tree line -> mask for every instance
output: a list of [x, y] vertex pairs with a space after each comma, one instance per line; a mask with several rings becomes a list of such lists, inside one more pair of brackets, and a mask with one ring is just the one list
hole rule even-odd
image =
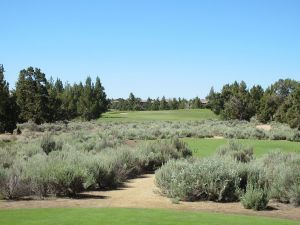
[[166, 97], [158, 98], [155, 99], [147, 98], [147, 100], [142, 100], [141, 98], [137, 97], [132, 93], [130, 93], [129, 97], [126, 99], [121, 98], [117, 99], [111, 99], [110, 102], [110, 108], [112, 109], [124, 111], [141, 111], [145, 110], [150, 111], [165, 110], [190, 109], [198, 109], [203, 108], [206, 106], [201, 101], [199, 97], [197, 97], [193, 99], [188, 100], [184, 98], [178, 98], [166, 99]]
[[46, 122], [51, 122], [69, 120], [79, 117], [83, 119], [88, 120], [99, 118], [103, 112], [106, 112], [108, 108], [108, 100], [104, 89], [98, 76], [94, 84], [89, 76], [87, 77], [85, 83], [73, 84], [66, 83], [64, 86], [60, 78], [54, 81], [51, 77], [48, 81], [46, 76], [40, 69], [31, 67], [20, 71], [15, 90], [9, 91], [9, 85], [4, 78], [4, 70], [3, 65], [0, 65], [0, 132], [12, 132], [18, 122], [21, 123], [29, 121], [32, 121], [38, 124]]
[[294, 80], [288, 79], [280, 79], [265, 90], [259, 85], [255, 85], [249, 89], [244, 81], [224, 85], [220, 92], [215, 92], [213, 87], [206, 98], [208, 103], [201, 101], [198, 97], [189, 100], [182, 98], [178, 98], [166, 99], [165, 97], [153, 99], [149, 98], [145, 101], [131, 93], [127, 99], [108, 99], [98, 76], [95, 83], [87, 76], [85, 83], [72, 84], [66, 83], [65, 86], [59, 78], [54, 81], [51, 77], [48, 81], [46, 75], [38, 68], [29, 67], [20, 71], [15, 90], [9, 91], [9, 85], [4, 78], [4, 70], [3, 65], [0, 65], [0, 133], [7, 132], [12, 132], [15, 128], [17, 123], [32, 121], [39, 124], [46, 122], [51, 122], [69, 120], [80, 117], [85, 120], [90, 120], [99, 118], [109, 108], [119, 110], [171, 110], [191, 108], [196, 109], [205, 107], [209, 108], [215, 113], [226, 119], [250, 120], [254, 116], [260, 121], [264, 123], [272, 121], [276, 121], [289, 124], [292, 128], [296, 128], [300, 129], [300, 83]]
[[212, 88], [207, 98], [208, 102], [208, 107], [212, 109], [212, 111], [226, 119], [250, 120], [254, 115], [260, 121], [264, 123], [275, 121], [289, 124], [292, 128], [296, 128], [300, 129], [300, 83], [294, 80], [288, 79], [280, 79], [265, 90], [259, 85], [255, 85], [249, 90], [245, 82], [235, 82], [232, 84], [228, 84], [224, 85], [220, 92], [215, 92]]

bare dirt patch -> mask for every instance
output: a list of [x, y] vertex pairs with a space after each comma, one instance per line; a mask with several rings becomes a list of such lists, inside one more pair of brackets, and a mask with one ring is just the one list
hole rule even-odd
[[138, 208], [158, 208], [179, 210], [188, 211], [205, 211], [232, 214], [237, 214], [272, 217], [296, 220], [300, 220], [300, 209], [289, 205], [273, 202], [269, 204], [269, 210], [258, 212], [250, 210], [244, 209], [240, 203], [225, 203], [203, 202], [180, 202], [180, 204], [173, 204], [170, 199], [164, 197], [158, 194], [158, 191], [154, 183], [154, 175], [152, 174], [131, 180], [125, 184], [125, 187], [117, 190], [93, 192], [82, 193], [81, 199], [73, 199], [63, 198], [43, 200], [13, 201], [0, 201], [0, 209], [31, 208], [61, 208], [80, 207], [84, 208], [95, 207], [115, 207]]
[[224, 137], [222, 136], [214, 136], [213, 139], [224, 139]]
[[270, 131], [272, 129], [271, 125], [263, 124], [259, 125], [257, 125], [256, 128], [259, 129], [267, 131]]
[[17, 140], [17, 136], [12, 134], [0, 134], [0, 141], [7, 142], [11, 142]]

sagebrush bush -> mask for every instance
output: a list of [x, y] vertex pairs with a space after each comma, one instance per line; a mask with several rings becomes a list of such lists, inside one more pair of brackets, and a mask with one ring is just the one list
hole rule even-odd
[[140, 166], [138, 162], [138, 158], [135, 155], [133, 151], [127, 148], [121, 148], [117, 149], [109, 149], [104, 152], [100, 155], [94, 159], [90, 167], [90, 170], [93, 176], [97, 183], [99, 188], [103, 188], [107, 189], [116, 188], [129, 178], [133, 178], [140, 173]]
[[177, 138], [174, 138], [170, 140], [163, 140], [156, 142], [149, 142], [145, 144], [141, 145], [140, 145], [138, 150], [140, 163], [145, 171], [153, 171], [157, 169], [162, 165], [171, 159], [175, 159], [184, 158], [188, 157], [192, 155], [192, 151], [189, 149], [185, 143], [181, 141]]
[[221, 146], [218, 151], [218, 154], [221, 156], [229, 156], [236, 160], [240, 162], [246, 163], [251, 161], [253, 158], [253, 148], [248, 146], [245, 146], [235, 141], [230, 141], [229, 144]]
[[252, 185], [251, 183], [247, 185], [247, 189], [245, 194], [242, 196], [241, 201], [242, 205], [247, 209], [252, 209], [258, 211], [266, 209], [269, 201], [269, 199], [267, 191], [261, 188], [257, 187], [255, 186], [257, 185]]
[[177, 136], [180, 138], [187, 137], [193, 137], [198, 138], [218, 136], [223, 136], [227, 138], [246, 139], [281, 139], [295, 141], [299, 141], [300, 131], [290, 128], [287, 124], [274, 123], [276, 122], [270, 124], [272, 128], [270, 131], [258, 129], [256, 128], [257, 122], [237, 121], [204, 120], [206, 121], [186, 121], [178, 122], [150, 121], [138, 122], [114, 122], [104, 121], [98, 122], [94, 121], [88, 122], [70, 122], [67, 126], [62, 123], [35, 125], [22, 124], [17, 126], [23, 131], [30, 131], [29, 133], [25, 132], [29, 138], [36, 136], [35, 132], [39, 133], [45, 131], [52, 132], [56, 134], [61, 134], [62, 132], [69, 133], [81, 130], [87, 130], [91, 131], [100, 130], [102, 135], [106, 137], [110, 136], [114, 138], [114, 140], [124, 140], [128, 139], [133, 140], [143, 140], [168, 139]]
[[47, 154], [48, 154], [52, 151], [55, 150], [56, 143], [55, 142], [53, 138], [50, 134], [46, 133], [46, 135], [44, 135], [41, 141], [41, 147], [43, 151]]
[[299, 204], [299, 200], [300, 178], [300, 158], [299, 154], [293, 153], [271, 152], [259, 160], [260, 166], [266, 173], [266, 177], [268, 182], [270, 186], [270, 197], [278, 200], [282, 202], [288, 203], [290, 202], [294, 204]]
[[199, 160], [189, 161], [169, 161], [156, 172], [156, 183], [162, 192], [162, 193], [171, 198], [179, 198], [182, 200], [190, 201], [201, 200], [209, 200], [223, 202], [237, 201], [240, 196], [240, 177], [243, 170], [241, 168], [244, 166], [229, 158], [224, 158], [212, 157]]
[[[20, 126], [23, 133], [15, 143], [0, 147], [0, 195], [8, 199], [20, 198], [29, 195], [44, 197], [50, 195], [73, 196], [82, 191], [88, 190], [117, 188], [125, 181], [146, 171], [153, 171], [163, 166], [156, 174], [156, 182], [163, 194], [175, 199], [190, 200], [210, 200], [223, 202], [236, 201], [245, 193], [249, 182], [268, 192], [271, 197], [284, 202], [290, 202], [296, 205], [299, 204], [299, 155], [293, 154], [273, 153], [260, 159], [253, 159], [251, 148], [235, 144], [224, 147], [214, 156], [206, 159], [196, 160], [191, 157], [191, 152], [179, 138], [186, 137], [207, 137], [220, 136], [236, 138], [272, 139], [277, 136], [283, 136], [288, 140], [296, 140], [300, 136], [300, 132], [280, 124], [271, 124], [271, 131], [264, 131], [256, 129], [256, 124], [240, 121], [221, 121], [211, 120], [205, 121], [170, 122], [108, 122], [102, 121], [82, 122], [74, 121], [67, 124], [49, 124]], [[188, 160], [173, 161], [183, 158]], [[157, 139], [165, 139], [167, 140], [151, 141]], [[127, 141], [132, 138], [137, 141]], [[141, 145], [139, 140], [145, 140]]]
[[26, 170], [24, 170], [24, 180], [26, 180], [33, 195], [35, 195], [41, 197], [45, 197], [55, 192], [52, 188], [52, 180], [54, 177], [52, 176], [53, 170], [50, 166], [48, 158], [45, 154], [37, 154], [27, 160], [26, 165]]
[[77, 151], [69, 152], [65, 151], [63, 152], [52, 152], [49, 156], [49, 166], [52, 170], [51, 171], [51, 176], [50, 183], [56, 195], [62, 195], [73, 196], [86, 189], [94, 183], [93, 177], [91, 176], [85, 163], [86, 162], [86, 158], [85, 154]]
[[29, 195], [31, 194], [30, 189], [23, 176], [24, 164], [20, 161], [19, 161], [11, 167], [6, 169], [2, 169], [1, 175], [0, 188], [0, 195], [6, 199], [17, 199], [24, 196]]

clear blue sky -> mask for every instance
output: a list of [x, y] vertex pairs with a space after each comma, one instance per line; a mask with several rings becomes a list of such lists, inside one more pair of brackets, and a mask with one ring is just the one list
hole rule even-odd
[[59, 77], [64, 81], [75, 82], [84, 81], [87, 75], [93, 77], [100, 76], [109, 97], [127, 97], [130, 91], [141, 97], [160, 97], [164, 95], [168, 97], [205, 97], [212, 85], [218, 90], [223, 84], [237, 80], [245, 80], [249, 85], [260, 84], [265, 87], [280, 78], [289, 78], [300, 80], [300, 1], [282, 0], [253, 0], [249, 1], [215, 0], [135, 0], [79, 1], [48, 0], [42, 1], [8, 0], [0, 2], [0, 22], [1, 26], [0, 43], [0, 62], [6, 69], [5, 76], [13, 89], [20, 70], [29, 66], [39, 67], [48, 76]]

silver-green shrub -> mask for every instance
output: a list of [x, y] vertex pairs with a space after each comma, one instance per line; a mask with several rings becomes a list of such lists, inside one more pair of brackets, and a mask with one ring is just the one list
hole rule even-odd
[[266, 209], [269, 201], [269, 199], [267, 191], [250, 183], [250, 184], [247, 185], [247, 189], [245, 194], [241, 197], [241, 202], [243, 206], [247, 209], [252, 209], [258, 211]]
[[199, 160], [189, 161], [169, 161], [156, 172], [156, 183], [162, 193], [171, 198], [179, 198], [182, 200], [190, 201], [201, 200], [209, 200], [223, 202], [237, 201], [241, 195], [240, 185], [242, 169], [243, 165], [230, 158], [226, 157], [222, 158], [218, 157], [212, 157]]
[[227, 156], [231, 157], [236, 160], [240, 162], [246, 163], [251, 161], [253, 158], [253, 148], [249, 146], [245, 146], [235, 141], [230, 141], [229, 144], [221, 146], [218, 151], [218, 155], [223, 156]]
[[299, 201], [300, 177], [300, 155], [295, 153], [270, 152], [259, 160], [260, 168], [264, 170], [266, 174], [267, 181], [270, 187], [270, 197], [286, 203], [290, 202], [296, 205], [299, 205]]
[[184, 158], [190, 157], [192, 155], [192, 151], [189, 149], [185, 143], [181, 141], [178, 138], [174, 138], [170, 140], [162, 140], [155, 142], [148, 142], [139, 146], [138, 152], [139, 156], [140, 163], [141, 165], [145, 171], [153, 171], [157, 169], [162, 165], [171, 159], [175, 159]]

